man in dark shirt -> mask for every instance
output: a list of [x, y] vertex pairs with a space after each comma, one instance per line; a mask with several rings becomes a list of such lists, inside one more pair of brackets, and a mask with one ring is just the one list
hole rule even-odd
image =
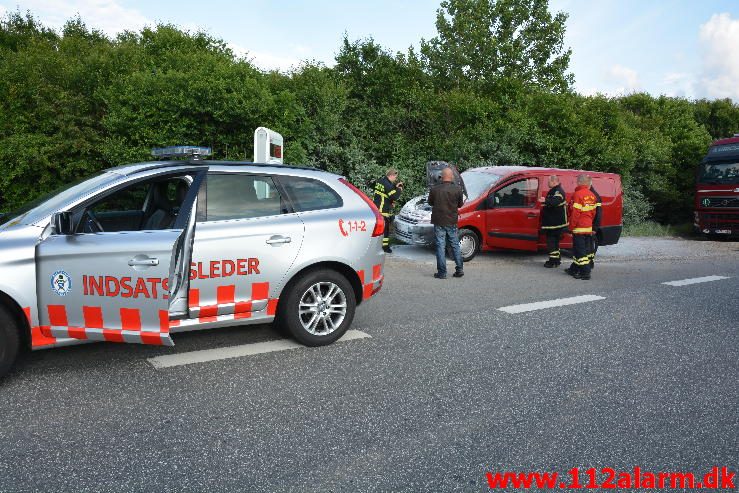
[[444, 168], [442, 172], [442, 182], [431, 189], [427, 203], [432, 206], [431, 222], [434, 226], [436, 245], [437, 271], [433, 277], [440, 279], [445, 279], [447, 275], [447, 270], [445, 253], [447, 238], [451, 246], [456, 268], [453, 277], [462, 277], [464, 273], [457, 228], [458, 214], [458, 208], [462, 206], [464, 202], [463, 192], [461, 187], [453, 182], [453, 171], [449, 168]]

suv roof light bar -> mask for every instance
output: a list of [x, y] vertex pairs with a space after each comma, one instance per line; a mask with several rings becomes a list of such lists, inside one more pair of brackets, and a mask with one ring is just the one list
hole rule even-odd
[[152, 156], [163, 159], [166, 158], [190, 158], [194, 160], [198, 160], [204, 156], [210, 156], [212, 153], [210, 147], [192, 146], [171, 146], [167, 147], [155, 148], [151, 151]]

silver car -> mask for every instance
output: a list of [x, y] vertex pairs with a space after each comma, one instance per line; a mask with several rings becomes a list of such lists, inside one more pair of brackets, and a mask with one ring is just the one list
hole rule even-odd
[[411, 199], [402, 207], [394, 221], [393, 237], [400, 242], [412, 245], [429, 247], [435, 245], [434, 229], [431, 223], [431, 216], [432, 208], [427, 202], [430, 189], [441, 182], [441, 173], [443, 169], [448, 167], [452, 169], [455, 183], [462, 187], [466, 201], [469, 197], [464, 178], [466, 173], [459, 173], [456, 167], [444, 161], [431, 161], [426, 164], [427, 178], [427, 190], [425, 194]]
[[356, 306], [374, 295], [382, 287], [384, 262], [381, 244], [384, 224], [380, 214], [369, 199], [341, 176], [309, 168], [220, 161], [157, 161], [116, 167], [66, 187], [0, 218], [0, 376], [10, 369], [22, 345], [42, 349], [93, 341], [173, 345], [172, 334], [178, 332], [276, 321], [278, 326], [303, 344], [314, 346], [329, 344], [340, 338], [352, 322]]

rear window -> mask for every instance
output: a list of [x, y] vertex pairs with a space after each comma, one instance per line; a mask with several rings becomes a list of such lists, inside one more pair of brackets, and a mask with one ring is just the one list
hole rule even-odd
[[294, 209], [298, 212], [337, 208], [343, 205], [341, 197], [332, 189], [326, 184], [320, 181], [308, 178], [289, 176], [279, 176], [280, 184], [284, 187], [292, 202]]

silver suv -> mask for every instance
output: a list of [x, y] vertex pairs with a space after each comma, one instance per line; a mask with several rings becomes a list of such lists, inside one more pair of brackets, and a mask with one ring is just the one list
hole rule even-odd
[[273, 322], [303, 344], [317, 346], [333, 343], [349, 328], [357, 305], [372, 296], [382, 287], [384, 259], [381, 246], [384, 221], [368, 197], [340, 176], [309, 168], [236, 162], [204, 161], [162, 161], [119, 166], [65, 187], [0, 218], [0, 376], [9, 370], [23, 344], [37, 350], [89, 341], [105, 341], [165, 345], [173, 345], [171, 333], [236, 325]]

